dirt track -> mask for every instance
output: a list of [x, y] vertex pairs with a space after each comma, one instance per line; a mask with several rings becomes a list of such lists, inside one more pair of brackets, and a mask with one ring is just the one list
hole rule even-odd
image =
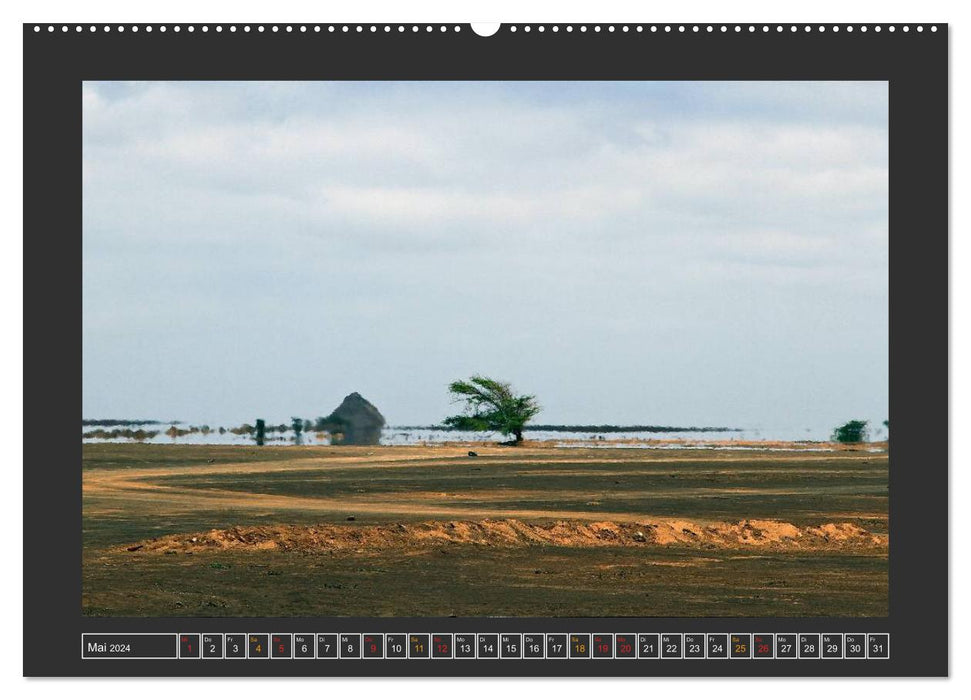
[[[172, 467], [132, 467], [121, 470], [89, 470], [84, 473], [83, 487], [89, 515], [113, 511], [120, 503], [128, 507], [138, 503], [175, 512], [217, 510], [287, 511], [418, 516], [463, 519], [507, 518], [603, 520], [604, 512], [597, 509], [585, 510], [527, 507], [534, 497], [524, 493], [517, 496], [515, 508], [479, 507], [461, 504], [470, 494], [414, 490], [389, 500], [384, 493], [361, 497], [300, 496], [165, 484], [159, 482], [185, 476], [202, 483], [207, 477], [284, 474], [298, 479], [302, 473], [318, 475], [352, 469], [366, 478], [369, 470], [382, 471], [428, 467], [445, 471], [507, 465], [511, 450], [500, 448], [478, 448], [480, 457], [470, 462], [463, 447], [406, 448], [342, 450], [338, 453], [276, 461], [238, 462]], [[515, 467], [551, 464], [549, 469], [530, 468], [530, 475], [563, 477], [624, 476], [646, 460], [641, 450], [620, 457], [591, 449], [570, 456], [570, 465], [589, 463], [594, 470], [558, 469], [553, 449], [542, 447], [515, 450]], [[774, 458], [773, 454], [729, 453], [711, 453], [713, 464], [724, 465], [723, 473], [735, 479], [753, 472], [761, 475], [790, 473], [792, 469], [738, 469], [733, 465]], [[652, 474], [676, 477], [680, 472], [679, 465], [698, 459], [690, 453], [672, 455], [668, 452], [649, 455]], [[787, 455], [787, 460], [811, 467], [831, 461], [831, 454], [803, 452]], [[643, 511], [612, 512], [611, 517], [623, 521], [635, 521], [644, 517]], [[862, 471], [815, 469], [815, 475], [866, 473]], [[756, 493], [739, 486], [723, 486], [721, 492], [728, 494]], [[786, 495], [792, 491], [758, 489], [761, 495]], [[841, 460], [869, 461], [870, 455], [842, 456]], [[666, 490], [681, 495], [691, 495], [683, 486]], [[478, 500], [489, 494], [478, 488], [474, 495]], [[603, 470], [603, 465], [618, 465], [617, 471]], [[658, 470], [656, 465], [671, 465], [669, 470]], [[651, 496], [665, 492], [652, 487]], [[577, 498], [591, 494], [576, 491]], [[570, 494], [559, 489], [559, 498]], [[627, 490], [628, 496], [636, 496], [638, 492]], [[458, 503], [441, 503], [442, 499]]]

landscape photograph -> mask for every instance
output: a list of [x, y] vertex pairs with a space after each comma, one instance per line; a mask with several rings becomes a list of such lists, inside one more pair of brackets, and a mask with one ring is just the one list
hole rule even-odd
[[465, 81], [362, 82], [88, 81], [82, 87], [82, 615], [94, 617], [881, 617], [889, 615], [889, 275], [888, 86], [886, 82]]

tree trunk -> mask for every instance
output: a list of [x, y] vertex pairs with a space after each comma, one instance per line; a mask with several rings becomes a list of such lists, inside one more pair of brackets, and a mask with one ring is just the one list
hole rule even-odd
[[523, 436], [522, 429], [516, 429], [518, 430], [514, 430], [515, 442], [518, 444], [523, 442]]

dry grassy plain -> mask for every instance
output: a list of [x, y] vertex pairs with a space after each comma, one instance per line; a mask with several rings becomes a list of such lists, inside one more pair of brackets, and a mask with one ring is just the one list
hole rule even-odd
[[268, 447], [90, 444], [83, 447], [83, 610], [86, 615], [165, 616], [879, 616], [888, 614], [887, 551], [888, 453], [808, 451], [797, 445], [735, 450], [519, 447], [476, 446], [479, 457], [467, 457], [468, 446], [402, 447]]

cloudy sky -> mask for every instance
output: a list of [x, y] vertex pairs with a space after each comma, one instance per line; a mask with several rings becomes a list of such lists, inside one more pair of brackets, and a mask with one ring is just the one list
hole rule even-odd
[[450, 412], [446, 383], [476, 372], [502, 378], [540, 398], [543, 422], [702, 424], [748, 427], [827, 428], [852, 417], [884, 420], [888, 410], [888, 92], [886, 83], [677, 83], [673, 82], [483, 83], [85, 83], [83, 90], [83, 416], [226, 422], [325, 415], [350, 391], [360, 391], [394, 424], [433, 423]]

